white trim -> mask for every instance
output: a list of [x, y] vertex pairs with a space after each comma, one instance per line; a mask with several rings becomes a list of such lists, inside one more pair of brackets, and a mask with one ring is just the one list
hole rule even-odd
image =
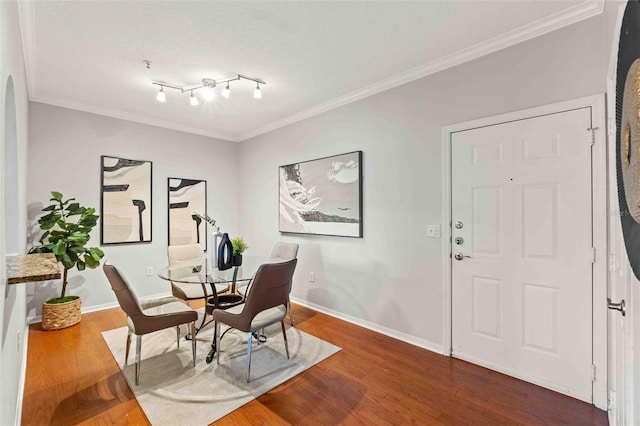
[[37, 83], [36, 76], [38, 68], [37, 58], [36, 54], [37, 50], [35, 28], [35, 23], [34, 0], [26, 0], [24, 1], [18, 1], [18, 9], [21, 32], [22, 40], [22, 45], [25, 64], [25, 70], [27, 78], [27, 87], [29, 95], [37, 93]]
[[[93, 305], [86, 307], [81, 307], [81, 314], [85, 314], [108, 309], [120, 307], [119, 303], [116, 301], [97, 305]], [[156, 299], [169, 296], [171, 295], [165, 292], [139, 298], [139, 302]], [[27, 319], [28, 324], [32, 324], [42, 322], [42, 318], [40, 314], [40, 316], [34, 316]]]
[[239, 139], [227, 134], [223, 134], [170, 121], [163, 119], [150, 117], [143, 115], [126, 112], [119, 110], [66, 100], [43, 97], [35, 95], [30, 95], [30, 101], [42, 103], [70, 109], [111, 117], [167, 129], [204, 136], [231, 142], [239, 142]]
[[443, 176], [442, 201], [442, 219], [444, 223], [442, 231], [442, 244], [443, 280], [442, 284], [443, 304], [442, 330], [443, 350], [443, 355], [450, 356], [452, 352], [452, 290], [451, 285], [452, 281], [451, 270], [452, 243], [451, 198], [451, 143], [450, 145], [451, 132], [448, 127], [444, 127], [442, 131], [443, 136], [442, 163]]
[[595, 0], [584, 2], [489, 40], [459, 51], [383, 80], [355, 91], [258, 128], [240, 135], [237, 139], [243, 141], [294, 123], [396, 87], [495, 52], [575, 23], [602, 13], [604, 9], [604, 0]]
[[608, 360], [607, 353], [607, 325], [608, 311], [606, 305], [608, 285], [608, 197], [608, 140], [607, 136], [606, 99], [605, 95], [593, 96], [592, 107], [592, 128], [596, 129], [594, 133], [595, 141], [592, 152], [592, 231], [593, 245], [596, 249], [596, 257], [593, 267], [592, 305], [593, 363], [596, 367], [597, 371], [596, 379], [593, 383], [593, 405], [603, 410], [607, 409]]
[[18, 390], [16, 405], [16, 414], [15, 419], [16, 421], [15, 426], [20, 426], [22, 422], [21, 421], [22, 416], [23, 400], [24, 393], [26, 381], [26, 375], [28, 352], [28, 344], [29, 326], [25, 320], [25, 325], [23, 330], [22, 355], [22, 365]]
[[316, 311], [333, 317], [356, 325], [373, 331], [402, 341], [427, 350], [438, 353], [442, 353], [442, 345], [423, 339], [418, 338], [414, 336], [381, 326], [377, 324], [354, 317], [307, 301], [291, 297], [291, 301], [299, 305], [312, 309]]
[[592, 151], [592, 179], [593, 203], [592, 207], [593, 229], [593, 244], [598, 254], [593, 265], [593, 299], [592, 303], [593, 361], [598, 373], [593, 385], [593, 405], [606, 411], [607, 403], [607, 315], [606, 300], [608, 279], [607, 266], [608, 253], [607, 188], [607, 145], [605, 111], [605, 97], [600, 94], [581, 98], [456, 124], [443, 127], [443, 221], [450, 224], [443, 229], [442, 249], [444, 262], [443, 271], [443, 347], [449, 349], [442, 353], [450, 355], [452, 329], [451, 324], [452, 283], [451, 270], [451, 184], [451, 151], [450, 142], [452, 133], [495, 124], [581, 108], [592, 108], [592, 125], [599, 128], [595, 133], [596, 141]]

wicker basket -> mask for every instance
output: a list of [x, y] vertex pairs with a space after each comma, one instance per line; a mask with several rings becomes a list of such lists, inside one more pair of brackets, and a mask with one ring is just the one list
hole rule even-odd
[[42, 316], [42, 329], [46, 331], [63, 329], [79, 323], [81, 319], [81, 300], [79, 296], [77, 299], [64, 303], [52, 304], [45, 302], [43, 303]]

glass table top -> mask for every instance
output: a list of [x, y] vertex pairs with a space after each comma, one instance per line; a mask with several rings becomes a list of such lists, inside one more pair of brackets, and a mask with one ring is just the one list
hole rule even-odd
[[210, 284], [240, 283], [244, 281], [250, 281], [261, 265], [267, 263], [274, 263], [285, 262], [286, 260], [278, 258], [251, 256], [244, 255], [242, 265], [225, 270], [219, 270], [209, 258], [200, 261], [188, 262], [182, 262], [164, 267], [158, 271], [158, 275], [161, 279], [181, 283], [201, 284], [205, 283]]

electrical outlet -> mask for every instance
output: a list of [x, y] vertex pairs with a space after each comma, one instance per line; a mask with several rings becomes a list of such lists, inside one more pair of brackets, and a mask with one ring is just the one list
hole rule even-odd
[[310, 272], [309, 275], [309, 282], [315, 282], [315, 274], [314, 272]]
[[153, 274], [153, 268], [152, 266], [148, 266], [146, 271], [146, 275], [148, 276], [152, 276]]
[[440, 238], [440, 225], [427, 225], [427, 237], [432, 238]]

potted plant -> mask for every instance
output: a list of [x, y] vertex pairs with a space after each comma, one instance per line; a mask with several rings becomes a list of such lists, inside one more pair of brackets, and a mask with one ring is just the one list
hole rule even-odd
[[60, 192], [52, 191], [51, 205], [41, 209], [45, 214], [37, 221], [44, 232], [39, 241], [40, 245], [32, 248], [28, 253], [53, 253], [64, 268], [61, 296], [44, 301], [42, 312], [42, 330], [57, 330], [77, 324], [80, 320], [80, 311], [81, 301], [79, 296], [66, 296], [66, 289], [68, 282], [68, 271], [76, 267], [80, 272], [86, 268], [94, 269], [100, 265], [100, 261], [104, 255], [103, 251], [96, 247], [89, 248], [85, 247], [90, 239], [90, 232], [96, 226], [99, 216], [95, 214], [95, 209], [80, 206], [73, 197], [65, 200]]
[[233, 248], [233, 252], [232, 261], [233, 266], [240, 266], [242, 263], [242, 253], [248, 249], [248, 246], [242, 237], [231, 238], [231, 243]]

